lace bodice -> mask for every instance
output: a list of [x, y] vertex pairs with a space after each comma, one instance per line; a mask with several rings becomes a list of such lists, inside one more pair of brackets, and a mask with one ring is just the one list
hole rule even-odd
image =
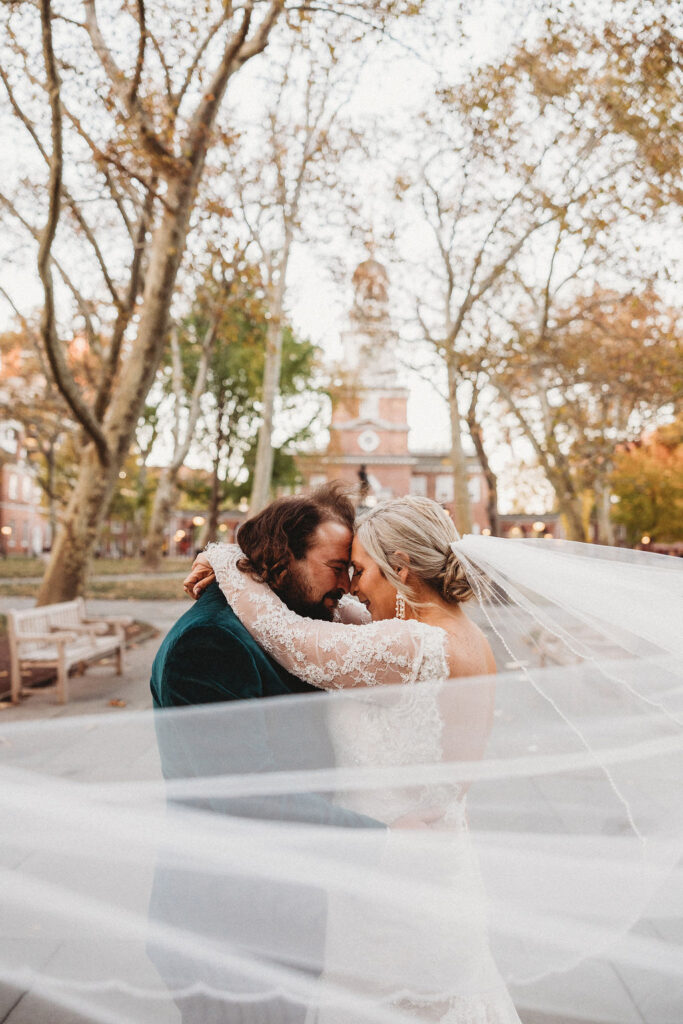
[[325, 689], [405, 683], [447, 677], [449, 673], [446, 651], [446, 634], [442, 629], [412, 620], [388, 620], [362, 625], [314, 620], [302, 617], [290, 610], [269, 587], [236, 568], [242, 553], [237, 545], [213, 544], [208, 546], [206, 552], [221, 590], [237, 615], [258, 643], [280, 664], [293, 674], [314, 686]]

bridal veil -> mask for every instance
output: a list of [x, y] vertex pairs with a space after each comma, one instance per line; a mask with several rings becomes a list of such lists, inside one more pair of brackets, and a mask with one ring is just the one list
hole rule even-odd
[[[464, 1009], [502, 979], [524, 1023], [678, 1024], [683, 1017], [683, 888], [680, 862], [683, 845], [683, 565], [674, 558], [559, 542], [465, 537], [455, 545], [479, 601], [467, 608], [486, 632], [497, 656], [497, 677], [413, 683], [416, 703], [405, 702], [405, 686], [384, 686], [255, 701], [0, 725], [0, 802], [3, 836], [0, 869], [0, 1020], [30, 1024], [75, 1022], [280, 1024], [317, 1020], [330, 1000], [348, 1023], [420, 1021], [420, 1001], [460, 1001]], [[338, 724], [354, 720], [375, 731], [366, 756], [356, 756]], [[339, 824], [334, 808], [359, 809], [367, 818], [355, 828]], [[392, 760], [386, 753], [400, 731], [403, 755]], [[344, 949], [365, 951], [344, 971]], [[425, 728], [440, 736], [438, 748], [425, 743]], [[472, 954], [484, 942], [491, 962]]]

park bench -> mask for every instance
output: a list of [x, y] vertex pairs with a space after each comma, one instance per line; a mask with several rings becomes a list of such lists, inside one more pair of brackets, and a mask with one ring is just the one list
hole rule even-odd
[[116, 660], [116, 672], [120, 675], [123, 671], [123, 655], [125, 644], [125, 626], [133, 620], [122, 618], [106, 618], [92, 619], [87, 617], [83, 598], [70, 601], [7, 613], [8, 636], [10, 652], [11, 696], [12, 703], [18, 703], [24, 691], [21, 676], [22, 669], [52, 667], [56, 669], [57, 679], [55, 689], [59, 703], [66, 703], [68, 696], [68, 677], [70, 670], [77, 666], [83, 673], [87, 664], [114, 656]]

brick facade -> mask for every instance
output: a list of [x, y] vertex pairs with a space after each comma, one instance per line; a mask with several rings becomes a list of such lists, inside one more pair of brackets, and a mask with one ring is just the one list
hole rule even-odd
[[49, 549], [51, 542], [50, 530], [42, 505], [42, 494], [33, 466], [28, 462], [22, 441], [20, 424], [5, 420], [0, 423], [0, 555], [38, 555]]

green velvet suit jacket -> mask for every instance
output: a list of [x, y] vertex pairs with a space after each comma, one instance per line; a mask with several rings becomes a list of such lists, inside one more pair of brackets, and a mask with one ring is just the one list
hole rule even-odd
[[290, 693], [315, 692], [315, 688], [287, 672], [270, 659], [254, 640], [230, 607], [217, 584], [213, 582], [174, 625], [161, 644], [152, 668], [151, 689], [155, 707], [167, 707], [282, 695]]
[[[156, 709], [234, 700], [245, 700], [320, 691], [276, 665], [260, 648], [230, 607], [217, 584], [213, 583], [174, 625], [161, 644], [152, 668], [151, 689]], [[304, 743], [296, 729], [283, 728], [279, 706], [266, 701], [250, 716], [248, 730], [243, 730], [239, 721], [230, 735], [226, 734], [226, 719], [220, 716], [187, 721], [181, 717], [160, 715], [155, 724], [165, 777], [210, 776], [215, 774], [331, 767], [335, 757], [327, 734], [324, 704], [307, 709], [307, 732]], [[211, 802], [211, 809], [243, 816], [302, 821], [346, 827], [382, 828], [379, 822], [337, 806], [321, 795], [311, 793], [295, 796]]]

